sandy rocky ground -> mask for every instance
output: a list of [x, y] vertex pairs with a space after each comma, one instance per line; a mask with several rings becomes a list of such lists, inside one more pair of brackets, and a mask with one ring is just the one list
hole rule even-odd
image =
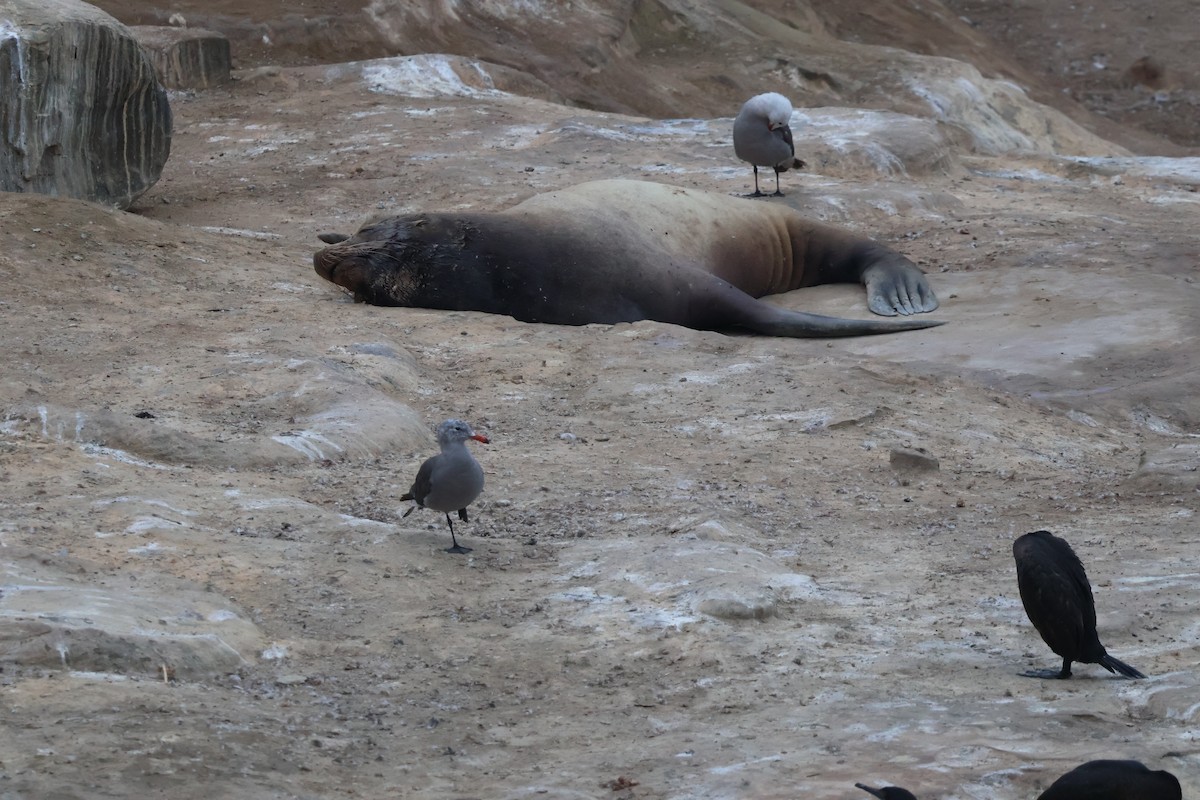
[[[128, 214], [54, 198], [3, 195], [0, 318], [7, 354], [0, 378], [0, 654], [0, 797], [851, 798], [854, 780], [905, 785], [924, 798], [1031, 798], [1066, 769], [1094, 757], [1133, 757], [1176, 772], [1191, 798], [1200, 792], [1197, 547], [1197, 160], [1180, 157], [979, 156], [932, 132], [922, 153], [896, 153], [922, 121], [874, 110], [799, 108], [796, 143], [813, 168], [785, 179], [789, 205], [892, 242], [926, 267], [943, 302], [940, 329], [858, 340], [800, 341], [699, 332], [655, 323], [562, 329], [484, 315], [356, 306], [311, 271], [317, 231], [351, 229], [370, 215], [422, 209], [500, 209], [535, 192], [616, 175], [743, 193], [750, 174], [732, 159], [728, 117], [656, 120], [447, 85], [372, 90], [353, 68], [246, 68], [228, 88], [172, 96], [176, 125], [172, 158], [160, 183]], [[1153, 677], [1132, 683], [1083, 665], [1068, 683], [1019, 678], [1019, 670], [1056, 664], [1021, 610], [1009, 546], [1016, 535], [1042, 527], [1068, 537], [1085, 561], [1097, 591], [1102, 637], [1112, 652]], [[489, 483], [461, 537], [475, 552], [451, 557], [443, 522], [430, 511], [401, 519], [399, 496], [432, 446], [431, 427], [448, 416], [463, 416], [493, 438], [477, 450]], [[825, 313], [867, 315], [859, 288], [809, 289], [776, 301]], [[892, 467], [894, 448], [920, 448], [938, 460], [936, 471]]]

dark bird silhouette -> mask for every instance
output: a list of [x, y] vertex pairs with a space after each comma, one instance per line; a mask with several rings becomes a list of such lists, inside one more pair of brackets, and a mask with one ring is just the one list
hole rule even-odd
[[914, 794], [903, 788], [895, 786], [890, 786], [879, 788], [874, 788], [861, 783], [855, 783], [856, 787], [861, 789], [882, 800], [917, 800]]
[[1043, 530], [1028, 533], [1016, 539], [1013, 545], [1020, 595], [1027, 615], [1048, 646], [1064, 660], [1061, 671], [1048, 670], [1028, 671], [1020, 674], [1030, 677], [1067, 679], [1071, 676], [1071, 662], [1097, 663], [1107, 670], [1131, 678], [1145, 678], [1142, 673], [1107, 653], [1097, 636], [1096, 615], [1092, 593], [1083, 565], [1065, 540]]
[[733, 130], [733, 143], [736, 156], [741, 160], [751, 163], [754, 170], [755, 190], [752, 197], [764, 196], [759, 188], [757, 170], [760, 166], [774, 168], [777, 186], [774, 196], [783, 196], [779, 183], [779, 174], [792, 168], [803, 168], [806, 163], [795, 157], [793, 139], [789, 123], [792, 113], [790, 101], [781, 94], [771, 92], [754, 96], [744, 104], [735, 120]]
[[472, 439], [486, 444], [490, 441], [486, 436], [476, 433], [468, 423], [457, 419], [449, 419], [440, 424], [437, 431], [437, 439], [442, 452], [423, 462], [408, 493], [401, 496], [401, 501], [412, 500], [416, 503], [403, 514], [405, 518], [417, 507], [428, 508], [445, 513], [452, 538], [452, 545], [446, 552], [459, 553], [470, 552], [471, 548], [461, 546], [457, 543], [450, 515], [450, 511], [457, 511], [460, 521], [468, 521], [467, 506], [478, 497], [484, 487], [484, 475], [482, 469], [466, 447], [466, 441]]
[[1133, 760], [1093, 760], [1085, 763], [1061, 776], [1044, 792], [1039, 796], [1038, 800], [1183, 800], [1179, 780], [1171, 773], [1166, 771], [1153, 771], [1140, 762]]

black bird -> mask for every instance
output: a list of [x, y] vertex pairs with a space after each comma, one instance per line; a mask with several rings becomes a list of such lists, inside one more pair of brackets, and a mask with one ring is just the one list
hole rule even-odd
[[903, 788], [895, 786], [890, 786], [879, 788], [873, 788], [861, 783], [855, 783], [856, 787], [861, 789], [882, 800], [918, 800], [911, 792]]
[[1179, 780], [1171, 773], [1166, 771], [1152, 771], [1142, 763], [1134, 760], [1093, 760], [1085, 763], [1060, 777], [1044, 792], [1039, 796], [1038, 800], [1183, 800]]
[[1144, 674], [1107, 653], [1097, 636], [1096, 615], [1091, 588], [1082, 564], [1067, 542], [1045, 530], [1028, 533], [1016, 539], [1013, 545], [1020, 595], [1027, 615], [1048, 646], [1064, 660], [1061, 671], [1048, 670], [1028, 671], [1020, 674], [1029, 677], [1066, 679], [1071, 676], [1071, 662], [1097, 663], [1110, 672], [1119, 673], [1130, 678], [1146, 678]]

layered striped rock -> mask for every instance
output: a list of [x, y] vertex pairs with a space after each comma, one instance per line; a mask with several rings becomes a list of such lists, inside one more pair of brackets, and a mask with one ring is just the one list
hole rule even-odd
[[220, 85], [230, 80], [231, 62], [230, 41], [223, 35], [209, 30], [168, 26], [134, 26], [130, 29], [142, 46], [156, 69], [160, 81], [167, 89], [204, 89]]
[[0, 131], [0, 190], [67, 196], [125, 208], [158, 180], [170, 152], [172, 118], [167, 96], [139, 43], [127, 28], [97, 8], [74, 0], [0, 0], [0, 119], [6, 120]]

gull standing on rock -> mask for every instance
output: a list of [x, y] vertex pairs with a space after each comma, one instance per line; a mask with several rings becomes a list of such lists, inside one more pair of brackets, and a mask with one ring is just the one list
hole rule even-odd
[[449, 419], [439, 424], [437, 438], [441, 452], [423, 462], [409, 491], [401, 497], [401, 501], [412, 500], [416, 502], [402, 516], [406, 517], [417, 507], [427, 508], [444, 513], [452, 536], [452, 546], [445, 551], [453, 553], [468, 553], [471, 549], [457, 543], [450, 515], [450, 511], [457, 511], [460, 521], [468, 521], [467, 506], [478, 497], [484, 487], [484, 475], [481, 467], [466, 447], [466, 441], [472, 439], [486, 444], [490, 442], [486, 436], [476, 433], [467, 422], [456, 419]]
[[789, 126], [792, 110], [791, 102], [781, 94], [771, 92], [754, 96], [745, 103], [735, 120], [733, 130], [734, 152], [739, 159], [751, 163], [754, 170], [755, 190], [752, 197], [764, 196], [759, 188], [757, 172], [758, 166], [774, 168], [777, 187], [774, 196], [783, 196], [779, 186], [779, 174], [792, 168], [804, 168], [805, 162], [796, 158], [791, 130]]

